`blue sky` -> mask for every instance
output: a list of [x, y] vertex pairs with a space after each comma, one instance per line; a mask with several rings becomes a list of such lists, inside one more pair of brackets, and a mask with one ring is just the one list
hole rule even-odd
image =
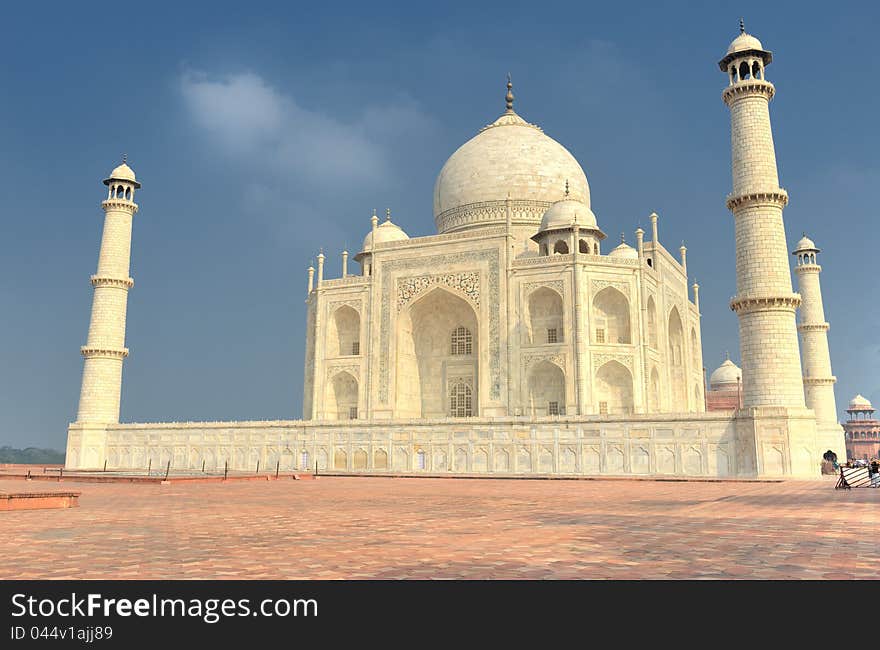
[[0, 61], [0, 444], [64, 447], [67, 423], [75, 417], [82, 364], [78, 349], [85, 342], [102, 221], [103, 180], [125, 151], [143, 184], [134, 229], [129, 321], [122, 407], [123, 421], [292, 418], [301, 415], [306, 266], [323, 245], [330, 278], [339, 275], [341, 248], [355, 249], [368, 229], [371, 210], [388, 208], [410, 235], [433, 234], [432, 191], [435, 175], [451, 153], [503, 110], [505, 74], [513, 73], [518, 112], [568, 148], [585, 168], [600, 225], [607, 233], [633, 232], [653, 210], [660, 214], [660, 241], [673, 251], [686, 240], [690, 274], [701, 283], [704, 359], [711, 371], [728, 351], [738, 361], [737, 320], [727, 305], [735, 289], [732, 218], [723, 205], [731, 186], [728, 113], [719, 96], [727, 79], [716, 68], [743, 15], [747, 26], [775, 55], [767, 74], [779, 92], [771, 107], [781, 182], [792, 198], [784, 214], [790, 245], [805, 231], [821, 246], [822, 280], [839, 409], [858, 391], [880, 404], [880, 312], [876, 298], [878, 127], [880, 52], [876, 46], [877, 4], [746, 2], [695, 7], [688, 3], [435, 3], [245, 3], [112, 5], [86, 2], [5, 6]]

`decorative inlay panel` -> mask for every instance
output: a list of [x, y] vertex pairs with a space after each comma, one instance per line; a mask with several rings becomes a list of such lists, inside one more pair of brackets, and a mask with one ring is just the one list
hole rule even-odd
[[633, 356], [628, 354], [612, 353], [594, 353], [592, 357], [594, 372], [606, 363], [610, 361], [617, 361], [633, 372]]
[[446, 233], [450, 230], [477, 224], [505, 223], [507, 216], [507, 209], [509, 204], [511, 212], [511, 221], [516, 224], [527, 223], [540, 223], [542, 216], [553, 203], [542, 201], [518, 200], [498, 200], [494, 201], [477, 202], [455, 207], [445, 211], [435, 217], [438, 232]]
[[609, 287], [609, 286], [615, 288], [629, 298], [630, 296], [630, 286], [628, 282], [613, 281], [601, 279], [594, 279], [592, 282], [592, 293], [594, 295], [603, 289]]
[[341, 364], [339, 365], [328, 365], [326, 373], [328, 381], [337, 374], [341, 372], [348, 372], [360, 382], [360, 366], [356, 364]]
[[432, 275], [424, 275], [397, 279], [397, 310], [399, 311], [420, 294], [434, 285], [441, 284], [457, 290], [469, 299], [475, 307], [479, 308], [480, 302], [480, 275], [476, 272], [456, 273]]
[[343, 300], [330, 302], [327, 304], [328, 312], [332, 314], [336, 309], [342, 306], [347, 306], [351, 307], [361, 315], [361, 311], [362, 301], [358, 299], [351, 299], [347, 300]]
[[527, 297], [535, 290], [546, 287], [556, 291], [560, 296], [564, 297], [564, 282], [561, 280], [545, 280], [547, 281], [525, 283], [522, 285], [525, 297]]
[[547, 361], [556, 365], [565, 372], [565, 355], [561, 353], [551, 354], [546, 353], [544, 354], [524, 354], [522, 357], [522, 367], [527, 372], [533, 365], [542, 361]]

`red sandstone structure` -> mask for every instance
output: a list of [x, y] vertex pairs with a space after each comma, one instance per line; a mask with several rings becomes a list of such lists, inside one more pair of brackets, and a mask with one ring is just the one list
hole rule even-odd
[[870, 401], [858, 394], [850, 402], [846, 411], [849, 415], [849, 419], [844, 424], [846, 450], [848, 459], [870, 459], [880, 457], [880, 422], [873, 417], [874, 409]]

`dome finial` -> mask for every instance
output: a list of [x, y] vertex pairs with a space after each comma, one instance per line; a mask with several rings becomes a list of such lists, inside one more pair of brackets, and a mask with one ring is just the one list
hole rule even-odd
[[621, 244], [625, 244], [625, 233], [623, 232], [621, 232]]
[[740, 31], [740, 35], [741, 34], [745, 33], [744, 20], [743, 18], [740, 18], [739, 27]]
[[127, 162], [127, 153], [123, 153], [122, 160], [123, 164], [126, 164]]
[[730, 361], [730, 355], [729, 351], [725, 351], [726, 360], [729, 361]]
[[507, 78], [507, 93], [505, 98], [506, 102], [506, 111], [509, 113], [513, 112], [513, 104], [514, 96], [512, 92], [512, 86], [511, 75], [512, 74], [508, 73]]
[[565, 184], [565, 196], [568, 197], [570, 192], [569, 187], [569, 181], [570, 180], [566, 179]]
[[390, 208], [386, 208], [386, 221], [391, 221], [391, 210]]

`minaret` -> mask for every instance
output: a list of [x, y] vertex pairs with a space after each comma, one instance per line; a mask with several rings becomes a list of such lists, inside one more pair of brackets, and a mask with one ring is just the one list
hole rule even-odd
[[745, 408], [766, 406], [804, 408], [805, 404], [795, 313], [801, 298], [793, 293], [782, 214], [789, 197], [779, 185], [775, 153], [769, 114], [769, 103], [776, 89], [765, 77], [765, 68], [772, 60], [772, 53], [765, 50], [758, 39], [746, 33], [741, 21], [739, 35], [731, 44], [719, 67], [728, 75], [729, 83], [721, 95], [731, 114], [732, 165], [733, 191], [726, 201], [735, 218], [737, 293], [729, 306], [738, 315], [743, 377], [743, 404]]
[[105, 213], [103, 233], [96, 275], [91, 276], [94, 293], [87, 343], [80, 350], [85, 360], [77, 419], [77, 423], [102, 424], [117, 423], [119, 419], [123, 360], [129, 354], [125, 344], [125, 332], [128, 291], [133, 285], [133, 279], [129, 275], [132, 220], [139, 207], [134, 201], [134, 192], [142, 186], [123, 157], [123, 163], [114, 169], [104, 183], [108, 188], [108, 197], [101, 203]]
[[821, 268], [817, 262], [817, 255], [820, 251], [812, 240], [803, 235], [792, 254], [796, 256], [795, 272], [798, 278], [798, 286], [802, 299], [799, 314], [798, 328], [801, 339], [803, 362], [803, 377], [806, 405], [814, 411], [819, 425], [838, 425], [834, 388], [836, 380], [832, 373], [827, 334], [829, 326], [825, 319], [819, 276]]

